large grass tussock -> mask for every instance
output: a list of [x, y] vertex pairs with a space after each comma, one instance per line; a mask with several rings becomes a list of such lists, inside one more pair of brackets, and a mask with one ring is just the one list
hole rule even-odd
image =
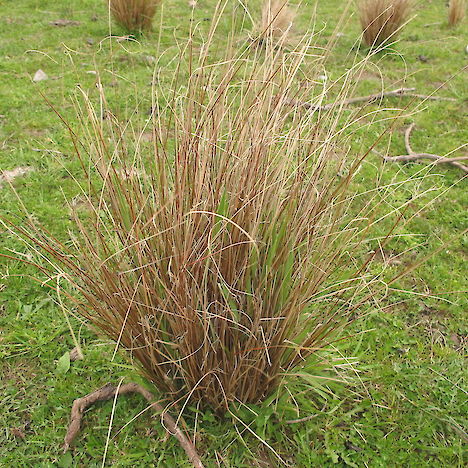
[[349, 186], [368, 152], [350, 153], [340, 109], [327, 113], [312, 105], [307, 108], [291, 104], [296, 101], [321, 102], [324, 86], [304, 88], [297, 77], [316, 76], [322, 66], [309, 37], [290, 53], [272, 48], [246, 48], [237, 56], [229, 46], [224, 60], [218, 63], [209, 62], [210, 44], [205, 44], [198, 57], [190, 47], [180, 56], [180, 72], [188, 77], [169, 92], [155, 87], [151, 122], [152, 146], [145, 147], [138, 133], [133, 135], [131, 122], [120, 122], [114, 117], [102, 92], [95, 106], [92, 97], [83, 92], [81, 141], [71, 132], [89, 189], [83, 192], [93, 210], [85, 216], [75, 210], [72, 243], [63, 244], [32, 224], [29, 231], [20, 229], [23, 235], [39, 246], [51, 268], [42, 270], [53, 279], [58, 273], [76, 289], [69, 296], [79, 313], [130, 355], [145, 376], [174, 401], [190, 397], [223, 413], [232, 402], [255, 403], [264, 400], [290, 375], [304, 375], [308, 358], [337, 338], [335, 334], [352, 320], [381, 279], [368, 273], [368, 230], [377, 221], [374, 203], [377, 191], [358, 198]]

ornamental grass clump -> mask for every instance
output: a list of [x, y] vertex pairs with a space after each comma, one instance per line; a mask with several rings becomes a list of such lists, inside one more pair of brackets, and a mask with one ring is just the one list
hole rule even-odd
[[450, 0], [448, 8], [448, 22], [451, 27], [458, 25], [463, 19], [465, 15], [466, 7], [465, 0]]
[[407, 21], [411, 10], [411, 5], [410, 0], [361, 0], [358, 4], [360, 21], [363, 34], [363, 40], [368, 47], [378, 47], [387, 45], [394, 40]]
[[[288, 53], [273, 47], [255, 48], [252, 43], [237, 53], [228, 45], [225, 57], [215, 62], [211, 56], [214, 31], [200, 49], [192, 46], [193, 37], [178, 59], [178, 70], [171, 91], [154, 84], [152, 113], [144, 132], [153, 136], [149, 145], [135, 129], [134, 121], [119, 121], [108, 104], [102, 87], [90, 95], [80, 88], [81, 98], [77, 106], [82, 129], [69, 131], [84, 174], [80, 184], [90, 210], [73, 209], [71, 238], [63, 243], [32, 222], [14, 228], [44, 258], [39, 267], [47, 277], [67, 280], [75, 292], [66, 293], [76, 312], [89, 321], [93, 328], [115, 342], [117, 349], [124, 350], [144, 377], [180, 411], [190, 400], [223, 414], [237, 404], [261, 403], [291, 378], [307, 376], [308, 359], [339, 338], [338, 333], [357, 317], [361, 306], [375, 295], [375, 286], [382, 284], [379, 274], [370, 274], [369, 233], [382, 216], [376, 210], [381, 192], [369, 188], [363, 198], [351, 189], [354, 178], [370, 150], [350, 151], [350, 126], [359, 120], [354, 114], [344, 115], [343, 105], [323, 112], [321, 103], [326, 94], [323, 83], [313, 80], [324, 64], [310, 35]], [[354, 83], [350, 76], [358, 66], [346, 74], [344, 83]], [[310, 75], [310, 86], [304, 87], [302, 80]], [[345, 85], [340, 92], [340, 99], [349, 91]], [[383, 245], [387, 237], [372, 237]]]
[[129, 32], [134, 33], [150, 30], [152, 27], [152, 23], [158, 6], [161, 2], [161, 0], [108, 0], [109, 10], [115, 22], [124, 28]]

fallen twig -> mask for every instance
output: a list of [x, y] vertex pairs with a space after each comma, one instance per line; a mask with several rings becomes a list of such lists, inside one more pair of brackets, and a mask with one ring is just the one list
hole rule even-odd
[[408, 96], [418, 98], [424, 100], [439, 100], [443, 101], [456, 102], [457, 100], [458, 99], [447, 97], [431, 95], [427, 95], [415, 93], [409, 93], [405, 95]]
[[302, 418], [290, 420], [283, 421], [286, 423], [284, 424], [293, 424], [297, 423], [306, 422], [315, 418], [321, 414], [322, 414], [326, 407], [326, 403], [321, 410], [308, 416]]
[[381, 155], [385, 161], [398, 162], [406, 162], [415, 161], [421, 159], [428, 159], [434, 161], [433, 164], [449, 164], [460, 169], [465, 173], [468, 173], [468, 166], [462, 164], [458, 161], [468, 160], [468, 156], [463, 156], [451, 158], [429, 153], [418, 153], [414, 152], [411, 146], [410, 141], [411, 132], [415, 128], [415, 124], [411, 123], [405, 131], [405, 147], [408, 154], [407, 155], [389, 156]]
[[189, 458], [194, 467], [199, 468], [203, 468], [203, 464], [192, 443], [177, 426], [174, 420], [163, 408], [159, 403], [155, 402], [152, 394], [143, 387], [135, 383], [128, 383], [118, 387], [108, 384], [97, 390], [85, 396], [75, 400], [72, 407], [70, 423], [64, 441], [63, 447], [65, 452], [69, 449], [71, 444], [78, 434], [81, 427], [81, 423], [85, 410], [97, 402], [109, 400], [121, 395], [132, 393], [138, 393], [146, 399], [155, 412], [161, 413], [166, 430], [172, 434], [177, 439]]
[[31, 148], [32, 151], [37, 152], [45, 152], [57, 154], [64, 154], [60, 151], [48, 149], [35, 148]]
[[365, 96], [350, 98], [323, 105], [316, 105], [311, 103], [292, 100], [288, 100], [288, 104], [303, 107], [309, 109], [326, 111], [336, 107], [340, 107], [363, 102], [370, 103], [380, 100], [385, 97], [398, 97], [402, 96], [419, 98], [425, 100], [440, 100], [455, 101], [457, 99], [437, 96], [417, 94], [413, 92], [417, 89], [415, 88], [400, 88], [390, 91], [373, 94]]
[[414, 154], [414, 150], [413, 152], [410, 142], [410, 139], [411, 133], [415, 126], [415, 124], [414, 122], [410, 124], [405, 131], [405, 138], [404, 136], [405, 142], [405, 147], [408, 154], [408, 155], [413, 154]]
[[319, 416], [320, 413], [316, 413], [316, 414], [309, 415], [309, 416], [297, 419], [291, 420], [287, 420], [286, 419], [285, 424], [292, 424], [304, 422], [311, 420], [318, 416]]

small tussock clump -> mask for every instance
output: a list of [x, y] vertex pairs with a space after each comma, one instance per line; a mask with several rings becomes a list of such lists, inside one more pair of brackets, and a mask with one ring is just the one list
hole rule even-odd
[[110, 12], [115, 21], [129, 32], [139, 32], [149, 30], [151, 29], [154, 16], [158, 6], [161, 2], [161, 0], [109, 0], [108, 2]]
[[291, 28], [295, 16], [285, 0], [265, 0], [262, 10], [261, 22], [259, 28], [262, 36], [273, 38], [277, 40], [287, 35]]
[[453, 27], [459, 24], [463, 20], [466, 11], [466, 7], [465, 0], [450, 0], [449, 4], [448, 15], [448, 21], [449, 25]]
[[363, 37], [365, 44], [369, 47], [378, 47], [387, 44], [394, 39], [407, 20], [410, 12], [410, 0], [362, 0], [359, 4], [359, 13], [360, 21], [363, 32]]

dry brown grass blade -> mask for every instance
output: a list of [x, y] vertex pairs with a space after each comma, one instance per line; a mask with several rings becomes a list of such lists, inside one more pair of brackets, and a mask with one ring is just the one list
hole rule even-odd
[[360, 0], [358, 4], [360, 22], [363, 33], [363, 40], [368, 47], [380, 47], [388, 44], [396, 38], [396, 36], [408, 19], [411, 7], [411, 0]]

